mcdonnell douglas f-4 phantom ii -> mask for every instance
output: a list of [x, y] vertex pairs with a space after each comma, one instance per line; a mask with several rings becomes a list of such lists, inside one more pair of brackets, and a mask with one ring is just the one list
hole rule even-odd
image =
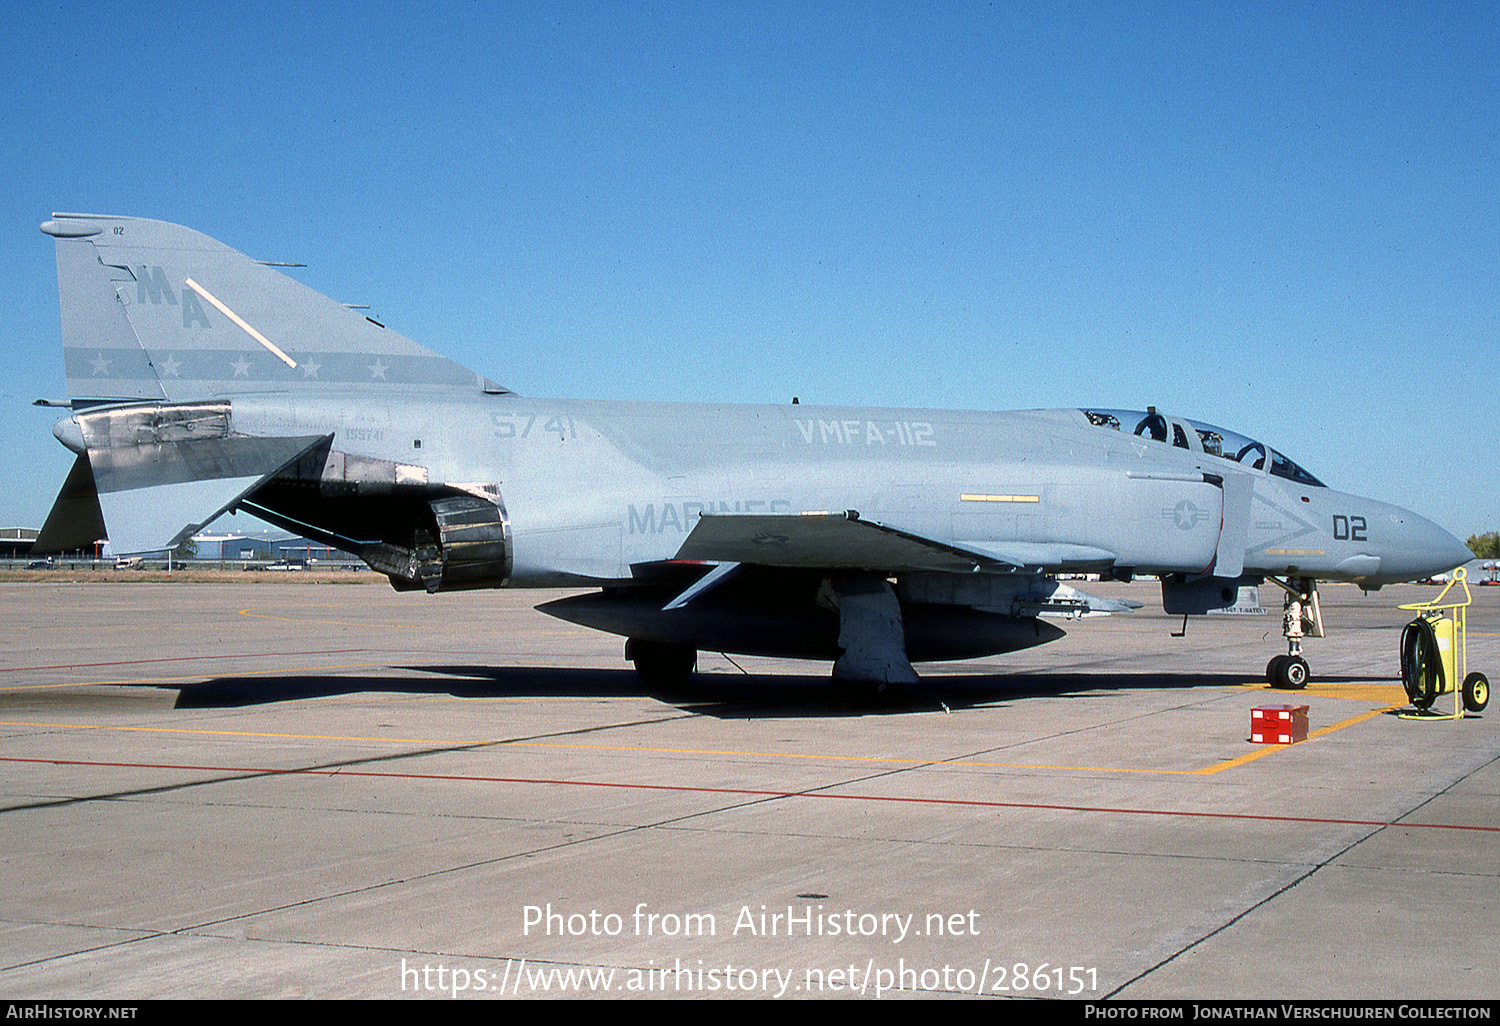
[[170, 223], [126, 217], [56, 214], [40, 228], [55, 239], [69, 412], [53, 433], [78, 456], [35, 549], [73, 550], [106, 535], [119, 556], [170, 549], [229, 509], [354, 553], [399, 589], [432, 592], [508, 586], [590, 588], [539, 608], [556, 617], [626, 637], [626, 655], [648, 682], [679, 682], [692, 672], [698, 650], [834, 660], [834, 678], [863, 689], [916, 680], [912, 662], [967, 658], [1025, 648], [1063, 636], [1052, 619], [1122, 611], [1134, 604], [1096, 598], [1056, 579], [1063, 573], [1159, 576], [1168, 613], [1201, 614], [1235, 605], [1241, 586], [1272, 580], [1284, 590], [1287, 649], [1266, 668], [1271, 684], [1300, 688], [1309, 676], [1300, 641], [1323, 633], [1315, 583], [1347, 580], [1371, 589], [1448, 570], [1470, 557], [1465, 545], [1431, 522], [1402, 508], [1332, 489], [1280, 452], [1231, 431], [1161, 412], [1079, 409], [990, 412], [557, 400], [521, 397], [203, 234]]

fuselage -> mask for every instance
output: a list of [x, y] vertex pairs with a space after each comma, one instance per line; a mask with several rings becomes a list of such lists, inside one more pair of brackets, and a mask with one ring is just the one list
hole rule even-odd
[[[1439, 573], [1467, 559], [1467, 548], [1437, 525], [1403, 508], [1284, 476], [1195, 447], [1101, 426], [1079, 409], [991, 412], [836, 407], [605, 402], [481, 395], [461, 400], [372, 395], [339, 398], [235, 395], [235, 429], [253, 434], [332, 434], [337, 451], [396, 463], [428, 483], [489, 483], [497, 487], [509, 517], [513, 548], [512, 585], [537, 586], [628, 579], [631, 565], [672, 558], [701, 515], [855, 510], [862, 518], [981, 553], [1107, 553], [1116, 572], [1200, 575], [1224, 560], [1221, 543], [1234, 543], [1245, 573], [1356, 581], [1368, 587]], [[1224, 479], [1237, 476], [1249, 501], [1238, 505]]]

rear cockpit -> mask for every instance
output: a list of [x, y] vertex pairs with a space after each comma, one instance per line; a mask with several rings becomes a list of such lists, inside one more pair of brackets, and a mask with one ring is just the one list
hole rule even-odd
[[1253, 439], [1204, 423], [1169, 417], [1158, 412], [1154, 406], [1145, 412], [1114, 410], [1086, 409], [1082, 411], [1090, 423], [1099, 428], [1130, 433], [1234, 462], [1310, 487], [1326, 487], [1323, 483], [1285, 455]]

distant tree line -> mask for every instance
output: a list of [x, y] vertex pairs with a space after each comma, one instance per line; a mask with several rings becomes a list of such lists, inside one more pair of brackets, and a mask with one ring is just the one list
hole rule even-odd
[[1472, 536], [1467, 539], [1467, 545], [1477, 558], [1500, 558], [1500, 532], [1491, 532]]

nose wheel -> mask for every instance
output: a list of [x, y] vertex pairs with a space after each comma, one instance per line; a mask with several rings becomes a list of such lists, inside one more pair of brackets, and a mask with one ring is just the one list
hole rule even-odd
[[1288, 654], [1272, 657], [1266, 668], [1266, 681], [1273, 689], [1300, 690], [1306, 687], [1310, 677], [1309, 665], [1300, 652], [1303, 637], [1323, 637], [1324, 633], [1315, 580], [1309, 578], [1281, 579], [1272, 577], [1268, 578], [1285, 591], [1283, 619], [1283, 632], [1288, 644]]
[[1269, 685], [1277, 689], [1300, 690], [1306, 687], [1310, 672], [1308, 662], [1300, 655], [1279, 655], [1272, 658], [1266, 668], [1266, 678]]

